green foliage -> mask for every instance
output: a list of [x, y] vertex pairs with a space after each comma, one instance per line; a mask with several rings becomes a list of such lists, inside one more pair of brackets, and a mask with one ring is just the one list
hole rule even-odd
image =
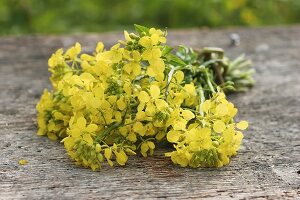
[[83, 32], [95, 32], [111, 30], [118, 30], [131, 28], [131, 24], [137, 23], [149, 26], [157, 26], [163, 28], [168, 27], [173, 28], [196, 27], [206, 26], [210, 27], [240, 25], [262, 25], [299, 22], [300, 16], [300, 0], [187, 0], [125, 0], [121, 1], [113, 0], [108, 1], [104, 0], [26, 0], [2, 0], [0, 3], [0, 34], [54, 33]]

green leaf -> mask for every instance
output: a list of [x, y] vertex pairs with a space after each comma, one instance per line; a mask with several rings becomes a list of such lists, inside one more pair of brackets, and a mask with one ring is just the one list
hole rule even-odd
[[149, 34], [149, 28], [147, 28], [147, 27], [136, 24], [134, 24], [134, 25], [136, 32], [137, 32], [141, 35], [144, 31], [146, 34]]
[[186, 66], [187, 64], [178, 57], [172, 54], [167, 54], [169, 55], [166, 55], [167, 60], [171, 63], [169, 64], [173, 64], [175, 66], [179, 66], [177, 65], [182, 66]]
[[173, 49], [173, 48], [167, 45], [165, 45], [162, 50], [162, 56], [165, 56], [170, 53]]

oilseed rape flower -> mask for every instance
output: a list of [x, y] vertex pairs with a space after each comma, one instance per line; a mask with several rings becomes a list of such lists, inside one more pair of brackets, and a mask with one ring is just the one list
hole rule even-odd
[[[232, 103], [228, 101], [224, 92], [229, 88], [234, 88], [235, 80], [240, 83], [242, 75], [237, 72], [238, 66], [230, 66], [237, 79], [223, 73], [223, 80], [232, 80], [227, 82], [218, 84], [215, 67], [219, 67], [222, 73], [227, 66], [219, 65], [188, 48], [181, 47], [176, 51], [166, 44], [166, 31], [135, 25], [137, 34], [124, 31], [125, 40], [121, 40], [110, 48], [106, 48], [102, 42], [97, 43], [95, 51], [91, 54], [81, 53], [81, 45], [77, 43], [66, 51], [59, 49], [51, 56], [48, 62], [52, 87], [51, 92], [45, 89], [36, 107], [37, 113], [38, 135], [45, 135], [54, 140], [61, 140], [70, 158], [78, 165], [96, 170], [107, 164], [111, 166], [118, 165], [123, 166], [138, 152], [145, 157], [153, 155], [159, 143], [169, 143], [173, 145], [173, 149], [166, 153], [166, 157], [170, 157], [172, 162], [183, 167], [220, 167], [229, 163], [232, 156], [236, 155], [242, 141], [243, 135], [241, 131], [247, 129], [249, 123], [245, 121], [235, 122], [234, 118], [238, 111]], [[212, 59], [216, 51], [206, 49], [205, 53], [210, 52]], [[239, 58], [239, 64], [244, 65], [243, 59]], [[224, 56], [225, 63], [229, 63], [228, 59]], [[237, 87], [246, 88], [245, 84]], [[252, 80], [247, 76], [248, 81]]]
[[[167, 135], [167, 141], [174, 143], [176, 151], [167, 154], [167, 156], [171, 156], [172, 160], [176, 163], [182, 166], [188, 165], [192, 167], [220, 167], [229, 163], [229, 160], [231, 156], [235, 155], [241, 143], [243, 136], [241, 132], [236, 129], [242, 129], [247, 127], [247, 122], [243, 121], [238, 123], [234, 123], [233, 117], [229, 111], [233, 109], [231, 104], [226, 100], [224, 93], [216, 93], [209, 101], [205, 101], [202, 105], [205, 111], [204, 115], [199, 115], [198, 121], [191, 123], [187, 131], [170, 130]], [[220, 112], [219, 107], [226, 105], [223, 109], [228, 112]], [[184, 155], [188, 155], [185, 158]]]

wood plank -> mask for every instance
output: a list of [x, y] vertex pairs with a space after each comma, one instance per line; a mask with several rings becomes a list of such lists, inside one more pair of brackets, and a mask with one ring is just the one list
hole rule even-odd
[[[238, 119], [248, 119], [251, 127], [246, 131], [243, 145], [239, 153], [227, 167], [216, 169], [196, 169], [182, 168], [172, 165], [171, 161], [163, 157], [163, 149], [156, 152], [153, 157], [145, 158], [137, 156], [130, 159], [126, 167], [105, 168], [96, 172], [76, 166], [70, 161], [61, 144], [36, 135], [35, 114], [35, 106], [43, 89], [51, 87], [48, 80], [47, 59], [56, 48], [67, 47], [77, 41], [81, 42], [84, 51], [91, 52], [95, 47], [97, 41], [102, 40], [109, 46], [122, 37], [120, 33], [94, 34], [71, 36], [44, 36], [4, 37], [0, 38], [0, 134], [1, 138], [0, 147], [0, 199], [16, 199], [20, 198], [31, 199], [91, 199], [95, 198], [110, 199], [114, 198], [125, 199], [135, 198], [142, 199], [167, 198], [190, 199], [208, 198], [241, 199], [293, 199], [300, 198], [300, 55], [300, 26], [256, 28], [235, 28], [219, 30], [201, 30], [195, 29], [170, 31], [169, 40], [171, 45], [185, 44], [193, 47], [216, 46], [224, 48], [231, 57], [244, 52], [252, 59], [256, 70], [255, 78], [257, 83], [253, 89], [246, 93], [231, 95], [230, 98], [239, 109]], [[238, 33], [241, 38], [241, 45], [237, 47], [230, 47], [229, 33]], [[18, 161], [23, 158], [29, 161], [27, 165], [19, 166]]]

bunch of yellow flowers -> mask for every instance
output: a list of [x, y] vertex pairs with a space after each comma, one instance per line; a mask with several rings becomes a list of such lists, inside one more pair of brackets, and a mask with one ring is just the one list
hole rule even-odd
[[[125, 165], [129, 156], [135, 155], [138, 151], [145, 157], [152, 155], [157, 143], [166, 141], [174, 145], [174, 151], [165, 154], [175, 163], [183, 167], [187, 166], [196, 167], [218, 167], [228, 164], [231, 156], [235, 155], [240, 146], [243, 136], [241, 130], [246, 129], [248, 125], [245, 120], [235, 124], [234, 120], [237, 110], [232, 103], [228, 102], [223, 91], [234, 88], [235, 80], [240, 81], [246, 71], [239, 69], [238, 74], [235, 66], [246, 64], [242, 57], [232, 65], [226, 57], [220, 58], [220, 54], [213, 49], [207, 55], [207, 49], [199, 53], [182, 46], [175, 54], [173, 49], [165, 44], [167, 33], [158, 29], [135, 25], [137, 33], [124, 32], [125, 40], [120, 41], [109, 49], [105, 49], [102, 42], [98, 43], [95, 51], [92, 55], [81, 53], [81, 45], [77, 43], [65, 52], [61, 49], [57, 50], [50, 58], [48, 64], [52, 75], [50, 79], [53, 87], [52, 91], [45, 90], [37, 106], [38, 135], [47, 135], [50, 139], [62, 141], [69, 156], [78, 164], [95, 170], [101, 167], [105, 159], [111, 167], [115, 164]], [[250, 79], [240, 88], [247, 87], [252, 83]], [[229, 70], [233, 71], [235, 76], [230, 76]], [[223, 76], [219, 84], [217, 77]]]

